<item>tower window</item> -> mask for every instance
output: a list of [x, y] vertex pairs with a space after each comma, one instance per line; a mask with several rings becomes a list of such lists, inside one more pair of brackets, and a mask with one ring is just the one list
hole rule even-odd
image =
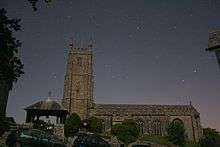
[[77, 57], [77, 64], [80, 66], [82, 66], [82, 57]]
[[78, 98], [79, 94], [79, 89], [77, 89], [76, 91], [76, 95]]

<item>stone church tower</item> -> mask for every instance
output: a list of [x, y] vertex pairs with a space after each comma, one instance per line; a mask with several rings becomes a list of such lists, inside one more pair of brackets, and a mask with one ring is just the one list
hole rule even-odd
[[93, 72], [92, 45], [89, 45], [88, 48], [80, 48], [74, 47], [71, 43], [70, 45], [70, 49], [67, 62], [66, 73], [64, 83], [64, 93], [62, 102], [64, 106], [69, 112], [71, 114], [75, 112], [79, 115], [81, 119], [85, 119], [89, 116], [89, 112], [93, 105]]

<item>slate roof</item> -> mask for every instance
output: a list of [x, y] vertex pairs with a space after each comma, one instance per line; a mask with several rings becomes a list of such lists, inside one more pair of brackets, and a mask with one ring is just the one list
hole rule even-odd
[[65, 106], [63, 106], [58, 102], [53, 100], [47, 99], [48, 100], [39, 101], [25, 108], [25, 110], [55, 110], [68, 111], [63, 107]]
[[195, 108], [191, 105], [141, 105], [123, 104], [96, 104], [94, 108], [93, 113], [98, 116], [111, 115], [121, 116], [126, 115], [141, 115], [139, 116], [146, 115], [190, 115], [194, 114], [195, 115], [199, 115], [199, 114]]

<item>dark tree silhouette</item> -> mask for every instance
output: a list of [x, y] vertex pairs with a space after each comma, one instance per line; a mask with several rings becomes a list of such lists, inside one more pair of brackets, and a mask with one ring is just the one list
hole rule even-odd
[[18, 51], [18, 49], [21, 45], [21, 42], [14, 37], [13, 34], [14, 31], [19, 31], [21, 28], [19, 24], [20, 20], [18, 19], [9, 19], [6, 15], [7, 11], [3, 8], [1, 9], [0, 10], [0, 122], [2, 122], [5, 120], [6, 108], [8, 99], [9, 91], [12, 90], [13, 84], [13, 83], [17, 81], [18, 77], [19, 77], [24, 73], [23, 70], [23, 65], [21, 61], [18, 57], [17, 55]]

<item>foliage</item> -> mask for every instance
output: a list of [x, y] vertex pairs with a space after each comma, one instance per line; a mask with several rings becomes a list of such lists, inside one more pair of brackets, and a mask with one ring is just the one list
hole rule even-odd
[[186, 142], [185, 146], [188, 147], [201, 147], [199, 143], [195, 142]]
[[0, 80], [3, 80], [7, 82], [10, 86], [10, 90], [11, 90], [13, 82], [17, 81], [17, 78], [21, 76], [20, 75], [24, 73], [23, 70], [23, 65], [18, 57], [17, 58], [18, 49], [21, 45], [21, 42], [14, 37], [12, 36], [13, 31], [19, 31], [21, 28], [19, 24], [20, 20], [18, 19], [9, 19], [6, 15], [6, 10], [4, 9], [0, 9], [0, 58]]
[[21, 45], [21, 42], [14, 37], [13, 34], [14, 31], [18, 31], [20, 30], [19, 19], [9, 19], [6, 14], [7, 13], [5, 9], [3, 8], [4, 9], [0, 9], [0, 114], [1, 132], [4, 132], [5, 124], [3, 123], [5, 118], [6, 109], [8, 98], [9, 92], [12, 88], [14, 82], [16, 82], [18, 77], [20, 77], [20, 75], [24, 73], [23, 70], [23, 65], [18, 57], [17, 58], [18, 49]]
[[64, 126], [64, 133], [66, 137], [74, 137], [74, 135], [78, 132], [81, 125], [81, 120], [79, 116], [75, 113], [71, 114], [66, 120]]
[[0, 136], [2, 136], [6, 130], [7, 131], [8, 131], [10, 126], [9, 125], [6, 120], [5, 117], [0, 117]]
[[200, 142], [201, 147], [219, 147], [220, 145], [220, 137], [219, 132], [218, 132], [214, 129], [209, 128], [205, 128], [204, 130], [203, 128], [203, 136], [204, 136], [201, 140], [200, 138], [199, 144]]
[[101, 119], [94, 117], [90, 117], [88, 120], [88, 131], [95, 133], [102, 133], [103, 128], [103, 124], [102, 121], [103, 123], [102, 119]]
[[112, 130], [112, 134], [116, 136], [118, 139], [126, 144], [128, 144], [136, 141], [139, 135], [139, 131], [137, 126], [135, 122], [136, 121], [130, 120], [126, 120], [121, 123], [123, 124], [117, 124], [113, 125]]
[[168, 136], [167, 137], [169, 141], [176, 145], [183, 146], [184, 146], [185, 142], [185, 133], [184, 124], [180, 121], [174, 121], [170, 123], [167, 128], [167, 132]]

